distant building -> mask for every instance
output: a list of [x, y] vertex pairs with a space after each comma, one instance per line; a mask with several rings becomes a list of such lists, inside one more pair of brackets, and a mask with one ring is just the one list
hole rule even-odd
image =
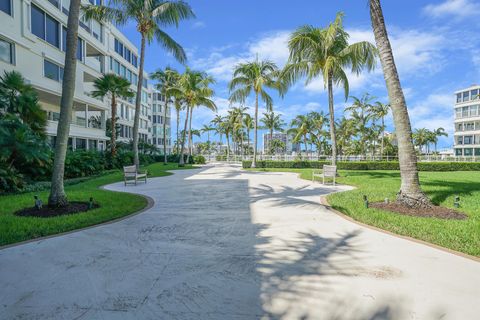
[[271, 138], [270, 133], [264, 133], [263, 136], [263, 151], [264, 155], [269, 153], [268, 147], [271, 139], [272, 140], [278, 140], [282, 141], [285, 145], [285, 150], [277, 150], [277, 153], [283, 153], [290, 154], [293, 152], [299, 152], [301, 151], [300, 146], [300, 144], [296, 143], [293, 142], [293, 138], [292, 136], [287, 134], [288, 133], [284, 133], [274, 132]]
[[471, 87], [455, 92], [456, 96], [454, 125], [455, 123], [454, 136], [454, 151], [456, 156], [480, 156], [480, 101], [479, 97], [480, 89], [480, 85], [472, 85]]

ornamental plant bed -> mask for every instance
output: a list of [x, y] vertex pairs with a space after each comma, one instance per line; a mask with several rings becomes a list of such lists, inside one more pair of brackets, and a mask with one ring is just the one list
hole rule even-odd
[[[89, 211], [89, 202], [70, 202], [66, 207], [51, 208], [47, 206], [44, 206], [40, 209], [33, 207], [23, 209], [15, 212], [14, 214], [18, 216], [24, 216], [45, 218], [65, 215], [69, 215], [84, 212]], [[94, 203], [92, 209], [101, 207], [98, 204]]]
[[370, 207], [384, 210], [400, 214], [419, 217], [424, 217], [446, 219], [463, 220], [467, 218], [467, 215], [458, 211], [451, 209], [439, 206], [432, 206], [429, 208], [413, 208], [394, 202], [387, 203], [383, 202], [377, 202], [375, 203], [370, 203], [369, 205]]

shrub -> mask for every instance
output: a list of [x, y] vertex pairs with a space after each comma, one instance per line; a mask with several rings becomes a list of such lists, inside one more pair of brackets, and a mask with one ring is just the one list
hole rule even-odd
[[202, 155], [196, 155], [195, 157], [194, 155], [193, 161], [194, 159], [194, 164], [205, 164], [206, 162], [206, 160], [204, 156]]
[[102, 152], [94, 151], [89, 151], [84, 150], [80, 151], [71, 151], [67, 152], [65, 163], [65, 177], [70, 178], [83, 177], [98, 174], [104, 170], [105, 170], [105, 159]]
[[[418, 167], [419, 171], [480, 171], [480, 162], [419, 162]], [[399, 163], [396, 161], [348, 161], [346, 162], [337, 162], [337, 168], [340, 170], [399, 170]], [[257, 161], [257, 168], [294, 168], [298, 169], [307, 168], [321, 169], [325, 165], [329, 165], [330, 161]], [[251, 168], [251, 161], [243, 161], [242, 166], [245, 168]]]
[[24, 187], [24, 182], [23, 175], [16, 170], [15, 168], [6, 166], [2, 164], [0, 167], [0, 192], [15, 192], [20, 190]]

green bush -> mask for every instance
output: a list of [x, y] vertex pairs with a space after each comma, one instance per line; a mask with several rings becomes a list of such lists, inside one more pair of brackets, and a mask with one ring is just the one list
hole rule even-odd
[[[171, 155], [167, 155], [167, 162], [178, 163], [179, 163], [180, 157], [180, 155], [178, 154], [169, 154]], [[157, 155], [156, 157], [156, 161], [159, 162], [163, 161], [164, 160], [164, 156], [162, 155]], [[194, 162], [194, 158], [192, 157], [190, 157], [188, 163], [189, 164], [193, 164]], [[184, 162], [187, 163], [187, 161], [188, 155], [184, 155]]]
[[[227, 156], [225, 155], [217, 155], [216, 157], [216, 161], [227, 161]], [[250, 162], [251, 164], [251, 161]]]
[[11, 167], [1, 164], [0, 167], [0, 192], [15, 192], [21, 190], [24, 186], [24, 182], [23, 175], [16, 170], [15, 168]]
[[[480, 171], [480, 162], [419, 162], [418, 165], [419, 171]], [[337, 168], [340, 170], [399, 170], [399, 163], [396, 161], [348, 161], [346, 162], [337, 162]], [[325, 165], [329, 165], [330, 161], [257, 161], [257, 168], [294, 168], [298, 169], [307, 168], [321, 169]], [[242, 166], [245, 168], [251, 168], [251, 161], [243, 161]]]
[[197, 155], [193, 157], [194, 163], [195, 164], [205, 164], [206, 162], [206, 160], [204, 156], [202, 155]]
[[65, 178], [73, 178], [89, 176], [98, 174], [105, 170], [105, 159], [103, 153], [95, 151], [89, 151], [84, 150], [80, 151], [71, 151], [67, 152], [65, 163]]

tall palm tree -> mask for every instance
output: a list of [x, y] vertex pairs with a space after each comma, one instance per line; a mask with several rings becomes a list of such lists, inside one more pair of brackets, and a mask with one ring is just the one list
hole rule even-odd
[[388, 114], [390, 110], [390, 105], [388, 104], [384, 104], [378, 101], [376, 102], [375, 102], [373, 106], [373, 111], [372, 109], [375, 118], [380, 119], [381, 119], [381, 150], [380, 155], [383, 156], [384, 150], [385, 130], [385, 118]]
[[233, 129], [232, 121], [232, 117], [230, 116], [224, 116], [226, 117], [222, 117], [222, 121], [220, 124], [222, 132], [225, 134], [227, 145], [227, 160], [228, 160], [230, 153], [230, 140], [229, 138], [231, 133]]
[[117, 117], [116, 113], [117, 109], [117, 98], [125, 99], [130, 98], [134, 96], [134, 92], [130, 88], [131, 85], [129, 81], [122, 77], [118, 76], [114, 74], [104, 74], [101, 78], [97, 78], [94, 82], [94, 89], [91, 93], [92, 97], [103, 98], [106, 96], [110, 96], [111, 106], [111, 132], [110, 145], [112, 160], [116, 154], [116, 121]]
[[180, 138], [179, 130], [180, 124], [180, 114], [181, 110], [183, 110], [185, 106], [185, 102], [182, 96], [178, 94], [174, 94], [175, 98], [174, 99], [174, 105], [176, 113], [176, 144], [175, 149], [177, 154], [179, 152]]
[[435, 148], [435, 153], [437, 153], [437, 150], [438, 138], [442, 136], [448, 137], [448, 134], [443, 127], [439, 127], [433, 131], [434, 135], [434, 139], [433, 140]]
[[[243, 118], [248, 114], [246, 112], [248, 108], [243, 106], [239, 106], [241, 107], [233, 107], [230, 111], [229, 113], [231, 117], [231, 120], [233, 128], [233, 133], [232, 138], [235, 137], [236, 144], [234, 145], [238, 146], [239, 142], [240, 144], [240, 150], [244, 149], [243, 148], [244, 134]], [[238, 147], [237, 149], [239, 152]]]
[[259, 61], [257, 56], [257, 59], [253, 61], [239, 64], [235, 68], [231, 82], [229, 83], [230, 99], [233, 102], [239, 102], [244, 103], [248, 96], [250, 96], [253, 92], [255, 99], [254, 128], [254, 153], [251, 167], [256, 168], [257, 146], [258, 134], [257, 130], [258, 122], [258, 113], [259, 99], [261, 98], [266, 105], [267, 110], [271, 110], [273, 105], [273, 101], [271, 97], [265, 89], [269, 88], [283, 92], [284, 88], [281, 82], [278, 81], [279, 70], [275, 63], [267, 60], [263, 61]]
[[141, 111], [141, 103], [145, 54], [145, 48], [148, 41], [149, 45], [154, 39], [163, 47], [173, 55], [179, 62], [184, 63], [186, 60], [186, 55], [182, 47], [176, 42], [162, 29], [173, 25], [177, 27], [180, 21], [191, 18], [195, 16], [190, 6], [185, 1], [147, 0], [114, 0], [113, 6], [103, 5], [88, 5], [83, 7], [84, 12], [87, 19], [106, 20], [111, 21], [119, 25], [123, 25], [132, 20], [136, 23], [136, 27], [141, 36], [140, 59], [136, 98], [133, 135], [134, 164], [139, 167], [138, 140], [139, 119]]
[[223, 121], [223, 117], [217, 114], [218, 115], [215, 115], [214, 119], [212, 119], [210, 123], [214, 126], [215, 130], [215, 131], [219, 136], [219, 146], [221, 146], [223, 142], [222, 141], [223, 129], [221, 124]]
[[164, 161], [164, 165], [167, 165], [167, 147], [166, 149], [167, 141], [167, 131], [166, 127], [167, 121], [166, 122], [168, 106], [171, 101], [173, 95], [172, 91], [178, 86], [178, 82], [180, 77], [179, 73], [175, 70], [168, 67], [163, 70], [160, 69], [155, 72], [151, 74], [151, 78], [157, 81], [157, 88], [161, 93], [163, 97], [164, 101], [163, 132], [163, 145]]
[[55, 151], [50, 193], [48, 203], [49, 207], [63, 207], [69, 204], [64, 189], [64, 172], [66, 155], [73, 107], [76, 75], [76, 65], [77, 61], [76, 57], [78, 38], [78, 31], [81, 0], [71, 0], [70, 4], [67, 24], [66, 47], [64, 68], [62, 86], [62, 95], [60, 105], [60, 117], [57, 128]]
[[[264, 128], [269, 130], [270, 131], [270, 135], [269, 144], [270, 144], [272, 143], [273, 139], [273, 132], [276, 131], [282, 131], [285, 124], [281, 118], [281, 115], [272, 111], [270, 112], [263, 113], [264, 117], [260, 119], [260, 122], [262, 122], [264, 126]], [[272, 150], [270, 145], [268, 146], [267, 145], [267, 150]]]
[[185, 126], [181, 145], [180, 165], [184, 165], [184, 154], [185, 136], [188, 124], [188, 134], [190, 154], [191, 152], [192, 140], [191, 126], [193, 114], [193, 109], [196, 107], [203, 106], [213, 111], [217, 109], [216, 105], [211, 98], [214, 96], [214, 92], [210, 85], [214, 83], [214, 79], [203, 72], [195, 71], [187, 69], [181, 76], [176, 87], [172, 89], [172, 94], [176, 97], [180, 97], [185, 100], [186, 110]]
[[346, 70], [350, 69], [353, 73], [358, 74], [365, 68], [369, 71], [374, 69], [376, 62], [377, 51], [374, 45], [365, 41], [352, 44], [348, 43], [349, 34], [343, 29], [343, 13], [338, 13], [334, 21], [326, 28], [318, 28], [311, 26], [303, 26], [297, 29], [290, 37], [288, 44], [290, 52], [289, 60], [282, 73], [282, 78], [284, 78], [287, 84], [291, 85], [298, 80], [306, 77], [306, 85], [319, 76], [323, 77], [324, 86], [328, 91], [331, 142], [332, 146], [332, 164], [336, 165], [337, 147], [335, 129], [333, 86], [343, 86], [346, 101], [349, 94], [349, 85]]
[[356, 132], [359, 136], [360, 151], [366, 158], [367, 152], [367, 147], [369, 130], [368, 123], [372, 118], [370, 111], [372, 107], [371, 101], [374, 99], [367, 93], [360, 98], [354, 97], [352, 95], [353, 104], [345, 108], [346, 111], [351, 111], [351, 115], [354, 122], [356, 126]]
[[312, 122], [310, 118], [306, 115], [298, 115], [291, 121], [290, 128], [287, 133], [294, 135], [293, 142], [298, 143], [302, 138], [305, 146], [305, 152], [309, 151], [308, 150], [308, 136], [312, 131]]
[[250, 154], [250, 130], [254, 129], [253, 128], [253, 121], [252, 117], [248, 114], [247, 113], [243, 120], [243, 125], [246, 130], [247, 143], [247, 147], [246, 149], [248, 154]]
[[206, 124], [204, 124], [202, 128], [199, 130], [203, 133], [207, 133], [207, 142], [210, 142], [210, 132], [214, 131], [215, 129], [215, 128]]
[[412, 134], [410, 120], [406, 103], [396, 66], [386, 27], [380, 2], [380, 0], [369, 0], [369, 6], [373, 32], [378, 49], [393, 115], [398, 144], [398, 150], [401, 179], [401, 186], [397, 196], [398, 202], [411, 207], [431, 207], [431, 202], [421, 190], [418, 173], [417, 163], [417, 159], [412, 141]]

